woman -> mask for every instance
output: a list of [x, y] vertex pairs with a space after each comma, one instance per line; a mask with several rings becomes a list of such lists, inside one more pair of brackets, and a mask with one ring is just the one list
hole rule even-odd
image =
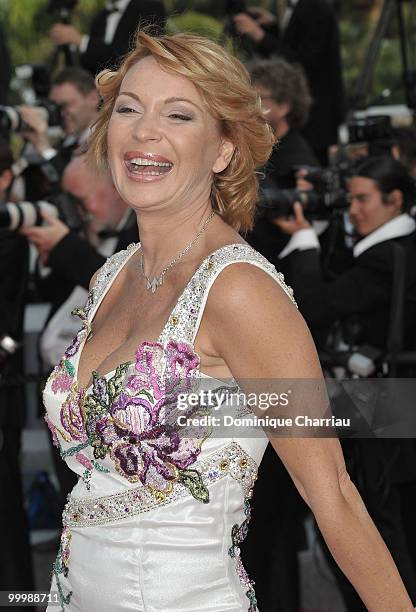
[[[103, 72], [97, 80], [104, 103], [91, 140], [90, 156], [103, 167], [109, 165], [117, 191], [137, 213], [141, 242], [112, 257], [93, 279], [86, 307], [77, 311], [84, 324], [46, 384], [44, 395], [48, 423], [63, 457], [80, 476], [64, 512], [64, 527], [51, 590], [58, 592], [61, 610], [144, 610], [177, 612], [257, 610], [254, 588], [242, 566], [239, 547], [248, 525], [250, 494], [267, 439], [249, 428], [239, 437], [214, 435], [213, 427], [191, 426], [185, 434], [178, 429], [179, 415], [205, 414], [202, 406], [180, 412], [178, 399], [202, 381], [225, 387], [218, 379], [237, 379], [247, 391], [254, 386], [243, 380], [304, 378], [319, 388], [322, 375], [310, 335], [294, 304], [291, 293], [273, 267], [245, 243], [237, 232], [251, 227], [257, 191], [255, 169], [266, 162], [274, 140], [261, 111], [260, 102], [242, 65], [213, 42], [186, 34], [154, 38], [140, 32], [134, 49], [125, 59], [118, 72]], [[334, 556], [371, 611], [413, 610], [394, 564], [347, 475], [337, 440], [290, 438], [272, 438], [272, 442], [318, 522]], [[241, 415], [249, 410], [237, 405], [234, 414]], [[303, 401], [296, 397], [293, 410]]]

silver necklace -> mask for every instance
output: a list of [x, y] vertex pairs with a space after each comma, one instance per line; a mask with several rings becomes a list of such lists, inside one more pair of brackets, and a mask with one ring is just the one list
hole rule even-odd
[[140, 265], [141, 272], [146, 281], [146, 289], [150, 290], [153, 293], [162, 285], [166, 272], [177, 264], [182, 258], [191, 248], [205, 230], [215, 214], [214, 209], [207, 218], [198, 232], [190, 243], [172, 260], [169, 263], [161, 272], [158, 276], [151, 278], [146, 275], [144, 271], [144, 260], [143, 255], [141, 252]]

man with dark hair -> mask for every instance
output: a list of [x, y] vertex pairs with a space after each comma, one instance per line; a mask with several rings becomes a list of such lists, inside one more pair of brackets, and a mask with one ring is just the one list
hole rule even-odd
[[117, 65], [121, 57], [129, 51], [132, 38], [138, 26], [152, 26], [154, 32], [162, 32], [165, 25], [165, 12], [163, 2], [159, 0], [110, 0], [102, 11], [95, 16], [92, 22], [89, 35], [83, 35], [71, 25], [57, 23], [51, 28], [50, 36], [55, 45], [74, 45], [79, 49], [81, 65], [95, 76], [100, 70]]
[[[277, 143], [265, 169], [266, 184], [275, 188], [284, 189], [296, 187], [296, 166], [318, 166], [319, 163], [311, 148], [300, 132], [307, 120], [312, 101], [306, 79], [301, 68], [292, 65], [282, 59], [274, 58], [269, 60], [258, 60], [248, 65], [253, 84], [259, 93], [266, 118], [272, 127], [276, 136]], [[284, 247], [288, 240], [287, 236], [266, 219], [257, 218], [253, 231], [247, 236], [248, 242], [271, 261], [280, 250]]]
[[320, 165], [311, 148], [300, 132], [308, 120], [312, 100], [305, 76], [301, 68], [290, 64], [282, 59], [274, 58], [269, 60], [258, 60], [248, 65], [249, 70], [253, 84], [261, 97], [263, 110], [268, 121], [273, 128], [277, 141], [277, 145], [273, 151], [266, 169], [267, 176], [272, 179], [278, 188], [292, 188], [296, 184], [294, 167], [301, 165]]
[[24, 197], [28, 200], [33, 200], [45, 198], [50, 194], [51, 189], [46, 177], [51, 177], [51, 170], [55, 182], [52, 188], [55, 192], [63, 171], [77, 149], [85, 143], [88, 137], [91, 126], [97, 118], [97, 110], [99, 102], [99, 96], [95, 86], [94, 80], [90, 73], [79, 67], [69, 67], [58, 73], [52, 82], [49, 94], [49, 98], [61, 108], [62, 121], [65, 137], [58, 148], [53, 147], [50, 141], [48, 133], [48, 125], [42, 108], [24, 105], [20, 107], [23, 120], [32, 128], [22, 133], [44, 161], [44, 165], [52, 169], [40, 175], [38, 166], [29, 166], [25, 172], [26, 183], [28, 187]]
[[393, 268], [392, 244], [397, 243], [404, 249], [408, 263], [407, 274], [405, 333], [406, 341], [412, 344], [415, 340], [414, 321], [416, 317], [416, 270], [413, 263], [416, 259], [416, 222], [407, 212], [415, 200], [415, 189], [413, 180], [401, 163], [389, 157], [368, 158], [355, 169], [348, 188], [350, 201], [349, 213], [357, 238], [353, 251], [355, 261], [353, 266], [330, 283], [326, 282], [321, 271], [318, 240], [311, 225], [304, 217], [302, 206], [297, 202], [294, 207], [294, 216], [289, 219], [279, 218], [275, 220], [276, 225], [292, 237], [285, 249], [278, 256], [281, 266], [289, 276], [304, 316], [312, 330], [328, 327], [333, 321], [359, 314], [362, 330], [360, 341], [384, 348], [388, 332]]
[[[84, 69], [77, 67], [69, 67], [58, 73], [52, 82], [48, 98], [59, 106], [61, 110], [63, 125], [66, 137], [61, 146], [69, 152], [86, 140], [91, 124], [96, 120], [99, 100], [93, 77]], [[51, 145], [47, 131], [47, 123], [41, 108], [28, 106], [21, 106], [22, 118], [33, 129], [24, 133], [24, 136], [31, 142], [37, 151], [47, 159], [53, 158], [57, 152]]]

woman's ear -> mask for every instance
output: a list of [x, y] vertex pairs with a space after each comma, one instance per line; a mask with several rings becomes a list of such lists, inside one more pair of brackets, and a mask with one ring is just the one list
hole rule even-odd
[[228, 139], [223, 139], [221, 142], [219, 154], [213, 165], [213, 172], [216, 173], [222, 172], [225, 168], [226, 169], [233, 155], [235, 148], [234, 144]]

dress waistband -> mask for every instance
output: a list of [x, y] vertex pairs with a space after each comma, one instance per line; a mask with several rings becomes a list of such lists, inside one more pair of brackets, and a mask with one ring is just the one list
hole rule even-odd
[[[169, 493], [164, 493], [152, 491], [146, 486], [137, 487], [116, 494], [94, 498], [75, 498], [70, 495], [63, 512], [63, 524], [67, 527], [84, 527], [104, 524], [131, 517], [170, 503], [179, 499], [191, 496], [189, 489], [179, 482], [175, 482]], [[245, 497], [251, 497], [252, 489], [257, 476], [257, 464], [242, 448], [238, 443], [233, 442], [218, 451], [193, 464], [192, 468], [198, 470], [205, 485], [207, 486], [229, 475], [240, 483], [243, 489]]]

